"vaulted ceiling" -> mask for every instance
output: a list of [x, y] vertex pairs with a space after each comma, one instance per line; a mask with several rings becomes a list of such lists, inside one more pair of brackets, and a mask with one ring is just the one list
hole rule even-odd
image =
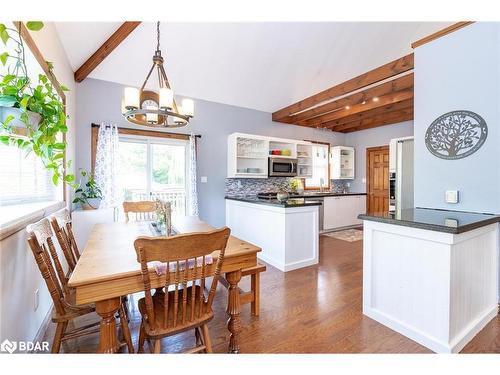
[[[422, 22], [330, 22], [326, 23], [161, 23], [161, 47], [165, 60], [166, 71], [175, 92], [181, 95], [270, 112], [272, 112], [408, 54], [412, 52], [410, 43], [451, 24], [443, 22], [426, 23]], [[150, 66], [156, 43], [155, 22], [143, 22], [94, 70], [88, 77], [140, 87]], [[104, 42], [123, 22], [57, 22], [56, 27], [72, 67], [76, 71]]]

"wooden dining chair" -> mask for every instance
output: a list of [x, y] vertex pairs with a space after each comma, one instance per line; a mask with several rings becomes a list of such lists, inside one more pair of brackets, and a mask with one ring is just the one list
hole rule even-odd
[[64, 208], [51, 215], [50, 219], [49, 219], [59, 244], [62, 250], [70, 271], [71, 272], [73, 271], [80, 256], [80, 252], [76, 243], [72, 228], [72, 223], [70, 214], [68, 208]]
[[137, 221], [155, 220], [156, 205], [156, 201], [134, 201], [136, 202], [128, 201], [123, 202], [123, 206], [125, 217], [125, 221], [128, 222], [130, 221], [132, 214], [136, 214], [133, 218]]
[[[160, 352], [162, 338], [174, 335], [191, 329], [195, 329], [196, 346], [187, 352], [192, 353], [203, 351], [210, 353], [212, 349], [207, 323], [213, 318], [212, 304], [224, 259], [225, 250], [230, 233], [230, 228], [225, 227], [209, 232], [184, 234], [171, 237], [138, 237], [134, 243], [137, 255], [137, 261], [141, 263], [141, 270], [145, 296], [138, 301], [138, 307], [142, 317], [139, 337], [138, 352], [143, 352], [145, 339], [154, 341], [154, 353]], [[207, 297], [205, 293], [205, 283], [207, 277], [213, 277]], [[162, 285], [165, 289], [157, 290], [152, 296], [152, 276], [156, 285]], [[155, 270], [149, 270], [148, 262], [158, 262]], [[213, 259], [211, 254], [219, 250], [217, 260]], [[158, 275], [159, 265], [163, 266], [164, 272]]]
[[[27, 226], [28, 238], [28, 244], [32, 251], [39, 269], [48, 289], [54, 304], [54, 310], [52, 318], [52, 322], [57, 324], [56, 330], [51, 350], [52, 353], [59, 353], [61, 344], [64, 341], [90, 334], [99, 332], [100, 321], [98, 321], [75, 328], [69, 331], [67, 330], [69, 322], [76, 318], [95, 312], [95, 306], [91, 305], [75, 306], [75, 292], [67, 286], [67, 277], [63, 271], [52, 239], [53, 233], [48, 219], [45, 218], [35, 223]], [[119, 314], [122, 331], [127, 346], [130, 353], [134, 352], [133, 346], [127, 321], [125, 315], [123, 305], [119, 308]]]

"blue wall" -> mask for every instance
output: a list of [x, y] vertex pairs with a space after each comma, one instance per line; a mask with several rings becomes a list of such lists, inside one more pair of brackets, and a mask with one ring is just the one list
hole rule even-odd
[[[493, 213], [500, 213], [500, 27], [500, 23], [475, 23], [415, 49], [415, 205], [421, 207]], [[453, 110], [472, 110], [482, 116], [487, 123], [489, 132], [487, 140], [479, 150], [471, 156], [457, 160], [443, 160], [432, 155], [425, 146], [424, 137], [428, 126], [440, 115]], [[445, 190], [460, 190], [460, 202], [456, 204], [447, 204], [444, 200]]]

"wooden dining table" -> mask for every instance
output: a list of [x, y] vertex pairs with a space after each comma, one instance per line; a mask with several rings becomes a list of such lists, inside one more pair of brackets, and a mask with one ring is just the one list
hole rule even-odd
[[[101, 319], [98, 351], [104, 353], [114, 353], [118, 351], [119, 345], [115, 318], [123, 297], [144, 290], [140, 267], [134, 247], [134, 240], [140, 236], [154, 236], [150, 222], [130, 222], [128, 223], [116, 223], [96, 224], [91, 231], [88, 241], [69, 280], [69, 284], [76, 292], [76, 301], [77, 305], [95, 303], [97, 313]], [[238, 284], [241, 279], [243, 269], [257, 265], [257, 253], [262, 250], [255, 245], [231, 236], [228, 241], [226, 249], [222, 272], [229, 285], [227, 307], [228, 321], [227, 325], [230, 335], [228, 349], [229, 353], [238, 353], [240, 349], [240, 336], [241, 328], [240, 312], [241, 308], [240, 295]], [[173, 226], [176, 233], [205, 232], [215, 229], [196, 217], [185, 216], [173, 218]], [[151, 267], [150, 272], [152, 288], [163, 287], [164, 279], [157, 276], [155, 270]]]

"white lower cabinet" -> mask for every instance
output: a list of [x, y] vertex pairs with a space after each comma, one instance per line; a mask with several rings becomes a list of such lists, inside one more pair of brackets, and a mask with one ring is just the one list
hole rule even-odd
[[357, 218], [360, 213], [365, 213], [366, 207], [366, 195], [349, 195], [345, 196], [333, 196], [324, 198], [324, 216], [323, 229], [327, 230], [350, 226], [362, 224], [362, 221]]

